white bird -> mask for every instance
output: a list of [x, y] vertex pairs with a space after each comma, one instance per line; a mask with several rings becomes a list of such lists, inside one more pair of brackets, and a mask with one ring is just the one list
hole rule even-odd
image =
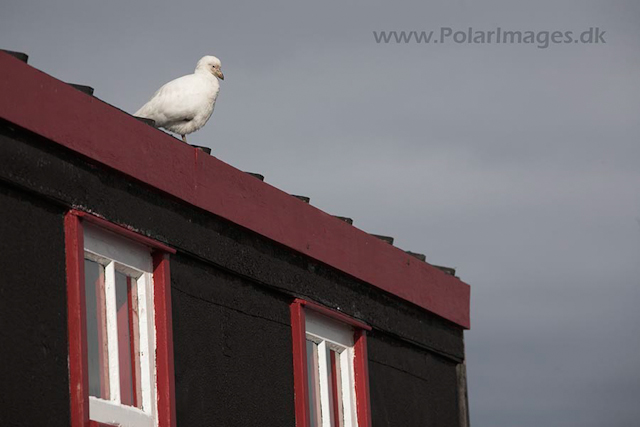
[[203, 127], [212, 115], [220, 87], [218, 79], [224, 80], [220, 60], [214, 56], [204, 56], [198, 61], [194, 73], [172, 80], [161, 87], [148, 102], [139, 109], [134, 115], [135, 116], [154, 120], [157, 125], [182, 136], [182, 140], [186, 143], [186, 135], [196, 131]]

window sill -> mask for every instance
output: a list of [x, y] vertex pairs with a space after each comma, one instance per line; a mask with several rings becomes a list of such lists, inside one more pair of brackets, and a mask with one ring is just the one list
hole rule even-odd
[[90, 419], [99, 426], [146, 427], [154, 427], [154, 422], [153, 417], [149, 414], [137, 408], [122, 405], [90, 396], [89, 401]]

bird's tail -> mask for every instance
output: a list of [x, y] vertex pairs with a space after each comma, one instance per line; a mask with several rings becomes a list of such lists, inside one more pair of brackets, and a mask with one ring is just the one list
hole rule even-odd
[[145, 104], [133, 114], [134, 116], [138, 117], [147, 118], [146, 108], [148, 104]]

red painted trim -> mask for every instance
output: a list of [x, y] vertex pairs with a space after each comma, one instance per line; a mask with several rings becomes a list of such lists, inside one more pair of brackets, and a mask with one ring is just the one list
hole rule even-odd
[[295, 409], [296, 427], [309, 427], [310, 423], [309, 400], [307, 384], [307, 377], [306, 332], [305, 316], [301, 300], [295, 300], [290, 306], [292, 335], [293, 353], [294, 394], [295, 396]]
[[71, 210], [72, 214], [76, 215], [87, 221], [92, 223], [102, 228], [115, 233], [121, 236], [137, 242], [148, 247], [171, 254], [175, 254], [176, 250], [151, 238], [142, 235], [137, 232], [120, 225], [115, 224], [107, 220], [86, 212], [77, 210]]
[[470, 289], [465, 283], [319, 210], [210, 156], [204, 156], [195, 149], [138, 121], [132, 117], [45, 74], [0, 51], [0, 117], [10, 122], [193, 205], [226, 219], [432, 312], [465, 328], [469, 327], [469, 311]]
[[357, 408], [358, 423], [359, 427], [371, 427], [370, 396], [368, 373], [368, 358], [366, 338], [366, 331], [362, 330], [357, 330], [354, 336], [355, 342], [354, 372], [355, 378], [356, 404]]
[[174, 370], [172, 325], [170, 268], [169, 257], [165, 252], [153, 252], [153, 261], [154, 301], [156, 335], [156, 362], [158, 397], [158, 427], [176, 427]]
[[[86, 304], [84, 290], [84, 242], [81, 218], [126, 237], [156, 248], [165, 246], [143, 236], [133, 237], [134, 232], [83, 212], [72, 210], [67, 213], [64, 220], [65, 232], [69, 340], [69, 357], [71, 408], [71, 427], [110, 427], [110, 425], [89, 420], [88, 371], [86, 333]], [[176, 427], [172, 326], [169, 255], [165, 251], [157, 250], [152, 253], [153, 265], [154, 312], [156, 332], [156, 369], [157, 387], [158, 427]]]
[[84, 243], [82, 226], [77, 216], [67, 212], [64, 219], [66, 262], [67, 288], [67, 306], [69, 353], [69, 368], [71, 423], [71, 427], [84, 427], [88, 425], [89, 417], [87, 344], [85, 339], [86, 333], [86, 315], [84, 281]]
[[334, 319], [359, 329], [367, 330], [371, 330], [370, 326], [363, 322], [355, 319], [347, 315], [329, 308], [313, 302], [306, 300], [301, 299], [297, 299], [293, 301], [305, 307], [318, 313]]
[[370, 400], [368, 373], [368, 362], [366, 338], [366, 331], [371, 330], [369, 326], [340, 313], [318, 304], [300, 299], [296, 299], [290, 304], [293, 350], [295, 407], [296, 417], [296, 427], [309, 427], [309, 400], [307, 386], [307, 370], [305, 308], [331, 317], [348, 325], [356, 327], [354, 334], [354, 369], [357, 413], [359, 427], [371, 427]]

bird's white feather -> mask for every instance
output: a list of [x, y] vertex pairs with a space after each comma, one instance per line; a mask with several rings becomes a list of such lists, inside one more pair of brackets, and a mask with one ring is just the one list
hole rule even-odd
[[190, 134], [203, 127], [212, 115], [219, 90], [218, 78], [212, 73], [210, 68], [200, 65], [207, 58], [214, 58], [219, 63], [215, 57], [205, 57], [199, 61], [195, 73], [178, 78], [163, 85], [146, 104], [141, 107], [134, 115], [154, 120], [157, 126], [182, 135]]

